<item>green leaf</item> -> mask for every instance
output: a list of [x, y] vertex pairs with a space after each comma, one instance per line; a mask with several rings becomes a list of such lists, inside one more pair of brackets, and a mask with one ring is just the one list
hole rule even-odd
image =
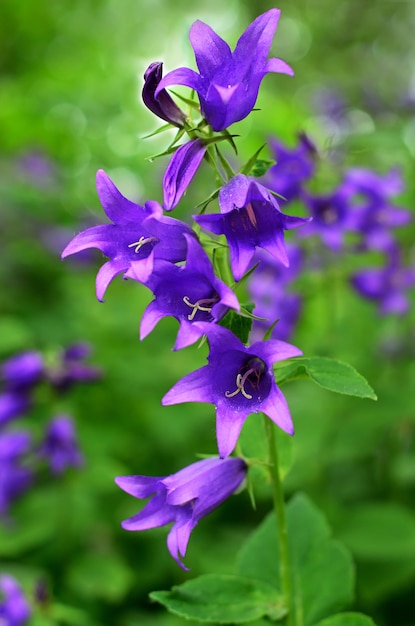
[[192, 619], [203, 622], [213, 622], [221, 624], [237, 624], [249, 622], [267, 616], [274, 620], [280, 619], [286, 615], [286, 610], [283, 604], [282, 597], [276, 591], [274, 587], [266, 582], [250, 580], [236, 576], [218, 575], [204, 575], [174, 587], [169, 591], [158, 591], [150, 593], [150, 598], [164, 605], [170, 612], [188, 619]]
[[253, 177], [259, 177], [264, 176], [267, 172], [276, 162], [275, 160], [261, 159], [257, 159], [254, 164], [250, 173]]
[[331, 616], [316, 624], [316, 626], [375, 626], [375, 622], [369, 617], [360, 613], [348, 612]]
[[275, 368], [276, 380], [278, 384], [303, 377], [309, 377], [318, 385], [328, 390], [342, 394], [377, 400], [377, 396], [364, 377], [360, 374], [349, 364], [333, 359], [326, 357], [297, 357], [295, 361], [291, 361]]
[[262, 151], [266, 144], [263, 144], [250, 158], [244, 165], [240, 168], [239, 173], [246, 175], [250, 174], [251, 172], [258, 160], [258, 157], [261, 151]]
[[380, 561], [412, 558], [415, 559], [415, 518], [414, 514], [398, 504], [390, 503], [369, 503], [348, 510], [344, 517], [343, 522], [337, 529], [338, 535], [357, 557], [366, 560]]
[[[292, 609], [298, 617], [297, 621], [305, 626], [312, 626], [315, 622], [350, 604], [353, 598], [354, 570], [350, 555], [346, 548], [332, 538], [330, 530], [322, 514], [305, 495], [299, 494], [292, 499], [287, 507], [287, 520], [292, 569], [293, 603]], [[279, 569], [279, 553], [276, 535], [276, 520], [272, 512], [253, 533], [238, 555], [237, 574], [266, 582], [277, 589], [281, 587]]]
[[[252, 325], [252, 318], [245, 315], [241, 315], [231, 309], [219, 323], [221, 325], [229, 329], [240, 339], [242, 343], [247, 344]], [[247, 303], [242, 307], [249, 313], [251, 313], [255, 305], [252, 303]]]

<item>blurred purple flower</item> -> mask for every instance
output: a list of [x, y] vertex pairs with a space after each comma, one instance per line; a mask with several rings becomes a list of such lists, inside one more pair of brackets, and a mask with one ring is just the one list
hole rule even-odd
[[69, 467], [79, 467], [83, 462], [83, 457], [79, 450], [73, 421], [68, 415], [58, 415], [49, 422], [44, 439], [38, 450], [39, 455], [46, 460], [53, 474], [60, 475]]
[[[264, 184], [271, 190], [279, 194], [288, 202], [298, 197], [303, 187], [304, 183], [313, 176], [315, 169], [315, 163], [317, 151], [314, 145], [305, 133], [300, 133], [298, 139], [298, 146], [292, 149], [288, 148], [274, 138], [270, 140], [270, 145], [276, 164], [270, 168], [264, 180]], [[284, 199], [279, 201], [284, 203]]]
[[0, 574], [0, 624], [4, 624], [4, 626], [25, 626], [31, 615], [30, 607], [19, 584], [15, 578], [7, 574]]
[[73, 385], [82, 382], [90, 382], [98, 380], [102, 377], [102, 369], [83, 362], [92, 352], [91, 346], [85, 342], [81, 342], [72, 345], [63, 350], [60, 360], [55, 366], [50, 368], [47, 373], [47, 379], [57, 390], [64, 392]]
[[279, 58], [267, 59], [280, 14], [280, 10], [274, 8], [256, 18], [241, 36], [233, 53], [225, 41], [218, 36], [208, 25], [198, 20], [190, 28], [190, 41], [194, 51], [199, 72], [183, 67], [172, 71], [161, 80], [155, 94], [157, 98], [160, 91], [172, 85], [184, 85], [196, 91], [199, 97], [202, 114], [214, 131], [224, 130], [230, 125], [245, 118], [252, 110], [256, 101], [261, 81], [268, 72], [275, 72], [293, 75], [293, 70]]
[[387, 251], [394, 246], [394, 240], [391, 234], [390, 229], [406, 225], [412, 220], [411, 212], [406, 209], [392, 205], [390, 199], [402, 192], [404, 187], [401, 175], [397, 169], [393, 169], [383, 176], [369, 170], [361, 168], [351, 168], [346, 172], [343, 185], [344, 191], [351, 209], [350, 216], [352, 228], [362, 234], [367, 247]]
[[177, 206], [191, 181], [204, 157], [206, 150], [206, 146], [201, 139], [194, 139], [184, 144], [177, 149], [173, 155], [168, 165], [163, 178], [163, 205], [166, 211], [170, 211]]
[[176, 383], [162, 399], [163, 406], [187, 402], [208, 402], [216, 406], [216, 430], [219, 453], [222, 458], [232, 454], [244, 423], [249, 414], [262, 411], [280, 427], [289, 434], [293, 434], [294, 430], [287, 403], [282, 393], [276, 385], [272, 363], [300, 355], [301, 351], [296, 347], [281, 341], [273, 340], [257, 342], [247, 348], [230, 330], [215, 324], [199, 322], [200, 329], [207, 335], [210, 347], [210, 351], [207, 365], [187, 375]]
[[132, 476], [116, 477], [115, 482], [120, 488], [134, 497], [142, 499], [152, 496], [152, 498], [138, 514], [122, 522], [122, 528], [131, 531], [139, 531], [166, 525], [174, 522], [167, 539], [167, 545], [171, 555], [182, 569], [188, 570], [181, 560], [185, 555], [191, 532], [201, 519], [216, 508], [237, 490], [245, 478], [247, 470], [245, 462], [239, 458], [229, 458], [225, 459], [209, 458], [195, 463], [170, 476], [164, 477]]
[[16, 391], [6, 391], [0, 394], [0, 427], [15, 418], [21, 416], [29, 410], [31, 406], [31, 401], [26, 394]]
[[164, 216], [160, 205], [154, 201], [147, 202], [144, 207], [130, 201], [122, 195], [111, 180], [103, 170], [98, 170], [97, 175], [97, 189], [100, 200], [106, 214], [112, 223], [92, 227], [80, 233], [67, 245], [62, 254], [62, 258], [89, 248], [98, 248], [110, 259], [99, 270], [96, 280], [96, 296], [101, 302], [109, 284], [117, 274], [130, 270], [129, 276], [141, 282], [145, 282], [151, 274], [155, 257], [174, 262], [185, 260], [186, 244], [183, 233], [194, 234], [191, 228], [178, 220]]
[[260, 264], [248, 279], [247, 288], [251, 299], [255, 304], [254, 314], [259, 317], [265, 318], [268, 321], [254, 320], [250, 338], [251, 342], [261, 340], [271, 324], [278, 320], [271, 334], [272, 338], [285, 341], [290, 339], [297, 323], [302, 307], [302, 301], [299, 295], [287, 291], [291, 282], [301, 273], [303, 266], [303, 256], [300, 247], [288, 244], [287, 250], [291, 265], [287, 268], [276, 262], [271, 256], [263, 254], [259, 249], [254, 258], [254, 262], [260, 260]]
[[160, 62], [153, 62], [148, 67], [144, 75], [145, 82], [142, 92], [142, 96], [144, 103], [150, 111], [160, 118], [178, 127], [183, 127], [186, 116], [184, 112], [177, 106], [166, 90], [162, 89], [155, 98], [155, 92], [162, 78], [162, 70], [163, 64]]
[[25, 455], [30, 451], [31, 443], [31, 438], [28, 432], [4, 432], [0, 434], [0, 516], [7, 515], [11, 502], [13, 501], [29, 488], [32, 482], [32, 472], [24, 466]]
[[44, 364], [42, 355], [34, 351], [28, 351], [14, 355], [2, 363], [0, 370], [1, 377], [7, 389], [15, 391], [24, 391], [29, 389], [36, 385], [42, 378], [44, 374]]
[[304, 190], [301, 195], [302, 199], [312, 218], [312, 221], [299, 231], [298, 235], [303, 238], [315, 235], [321, 239], [323, 244], [335, 252], [340, 251], [344, 244], [344, 240], [345, 234], [353, 229], [353, 225], [349, 200], [344, 186], [341, 184], [331, 192], [327, 194], [319, 195], [314, 195]]
[[227, 312], [231, 308], [239, 310], [239, 303], [235, 294], [228, 286], [215, 276], [212, 265], [202, 246], [192, 237], [185, 235], [188, 246], [186, 265], [178, 266], [160, 261], [155, 266], [155, 270], [146, 285], [153, 293], [155, 298], [148, 306], [143, 314], [140, 327], [141, 340], [151, 332], [160, 319], [168, 315], [175, 317], [180, 323], [180, 327], [174, 349], [181, 349], [195, 342], [204, 332], [194, 323], [198, 321], [215, 322], [221, 319]]
[[407, 291], [415, 286], [415, 267], [403, 267], [400, 261], [398, 252], [396, 249], [389, 257], [387, 265], [382, 268], [374, 268], [360, 271], [354, 274], [350, 280], [355, 289], [364, 297], [378, 303], [379, 307], [379, 313], [383, 315], [392, 314], [403, 315], [409, 311], [410, 303], [407, 295]]
[[255, 180], [244, 175], [239, 174], [233, 178], [220, 190], [219, 195], [220, 214], [206, 214], [194, 216], [195, 221], [208, 230], [216, 234], [225, 234], [230, 248], [230, 260], [232, 270], [235, 280], [239, 281], [247, 269], [257, 247], [263, 248], [286, 267], [289, 263], [284, 242], [284, 230], [298, 227], [308, 222], [310, 218], [303, 218], [286, 215], [281, 212], [277, 200], [268, 189]]
[[21, 173], [32, 183], [41, 188], [51, 187], [56, 179], [56, 168], [53, 162], [40, 150], [28, 150], [18, 158], [17, 164]]

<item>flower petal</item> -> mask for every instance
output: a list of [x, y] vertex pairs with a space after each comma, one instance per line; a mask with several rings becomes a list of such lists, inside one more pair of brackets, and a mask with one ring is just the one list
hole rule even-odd
[[121, 476], [114, 479], [116, 484], [125, 492], [137, 498], [146, 498], [161, 489], [160, 483], [164, 477], [154, 477], [138, 475], [134, 475], [130, 476]]
[[97, 274], [96, 279], [96, 296], [99, 301], [104, 302], [103, 298], [106, 290], [109, 284], [113, 279], [116, 275], [127, 269], [128, 265], [124, 259], [117, 259], [108, 261], [101, 267]]
[[234, 409], [230, 403], [225, 398], [217, 404], [216, 423], [216, 432], [219, 454], [221, 458], [225, 458], [231, 454], [235, 447], [244, 423], [250, 412], [249, 405], [246, 407], [239, 406], [238, 409]]
[[96, 176], [96, 183], [98, 195], [101, 203], [108, 218], [115, 224], [125, 224], [129, 222], [133, 222], [139, 220], [141, 223], [142, 217], [142, 207], [132, 202], [123, 196], [109, 177], [104, 170], [98, 170]]
[[176, 514], [175, 508], [166, 504], [165, 499], [165, 492], [154, 496], [139, 513], [125, 520], [121, 524], [122, 528], [129, 531], [134, 531], [145, 530], [165, 525], [174, 521]]
[[224, 64], [231, 62], [232, 56], [231, 50], [227, 43], [213, 31], [213, 29], [199, 19], [192, 24], [189, 36], [192, 47], [194, 51], [197, 65], [200, 72], [203, 78], [211, 78], [217, 70], [221, 68]]
[[287, 74], [294, 77], [294, 71], [286, 62], [281, 59], [277, 58], [272, 58], [267, 61], [265, 68], [266, 73], [270, 72]]
[[206, 94], [206, 83], [198, 73], [188, 68], [183, 67], [174, 70], [162, 78], [155, 92], [155, 97], [157, 98], [159, 93], [166, 88], [173, 85], [183, 85], [195, 90], [199, 94]]
[[294, 435], [294, 428], [288, 405], [284, 396], [273, 380], [268, 396], [262, 402], [261, 410], [279, 427], [290, 435]]
[[211, 403], [215, 401], [212, 394], [210, 378], [209, 366], [205, 366], [195, 371], [190, 373], [177, 382], [167, 393], [163, 398], [161, 402], [163, 406], [188, 402], [207, 402]]
[[199, 138], [188, 142], [177, 149], [170, 161], [163, 177], [163, 203], [165, 210], [169, 211], [176, 207], [185, 192], [196, 172], [206, 152], [206, 146]]
[[114, 244], [114, 238], [116, 230], [116, 226], [112, 224], [106, 224], [89, 228], [75, 236], [68, 244], [63, 251], [61, 255], [62, 259], [68, 256], [89, 248], [98, 248], [106, 256], [110, 257], [116, 255], [116, 247]]

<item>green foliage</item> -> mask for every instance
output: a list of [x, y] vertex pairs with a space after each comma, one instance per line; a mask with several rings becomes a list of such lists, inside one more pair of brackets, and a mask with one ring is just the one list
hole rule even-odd
[[283, 363], [275, 368], [276, 372], [276, 379], [278, 384], [303, 377], [308, 377], [320, 386], [326, 389], [337, 393], [376, 400], [377, 396], [364, 377], [357, 372], [353, 367], [346, 363], [327, 357], [299, 357], [287, 364]]
[[233, 332], [244, 344], [248, 343], [249, 334], [252, 327], [252, 312], [254, 308], [254, 303], [245, 303], [241, 308], [241, 313], [230, 310], [226, 315], [219, 323]]
[[255, 581], [236, 576], [206, 575], [186, 582], [179, 586], [173, 587], [172, 591], [158, 591], [150, 594], [150, 598], [162, 604], [170, 611], [187, 619], [192, 619], [202, 622], [212, 622], [222, 624], [239, 624], [249, 622], [267, 616], [274, 620], [279, 620], [287, 613], [280, 596], [272, 585], [262, 581]]
[[[350, 555], [344, 546], [332, 538], [330, 530], [322, 514], [306, 496], [298, 494], [287, 505], [287, 521], [292, 567], [292, 582], [294, 593], [294, 603], [292, 609], [298, 617], [298, 623], [310, 626], [333, 612], [349, 605], [353, 601], [354, 570]], [[279, 558], [276, 537], [276, 520], [272, 512], [253, 533], [241, 550], [237, 561], [237, 574], [256, 580], [267, 582], [280, 589]]]
[[344, 613], [332, 616], [318, 623], [316, 626], [376, 626], [372, 619], [362, 614], [358, 613], [351, 613]]

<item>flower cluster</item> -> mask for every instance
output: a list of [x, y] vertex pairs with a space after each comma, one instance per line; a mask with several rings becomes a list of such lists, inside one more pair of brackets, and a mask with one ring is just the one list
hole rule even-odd
[[[162, 399], [163, 405], [191, 402], [208, 402], [216, 407], [216, 436], [219, 456], [194, 463], [172, 475], [163, 477], [125, 476], [116, 478], [118, 486], [138, 499], [152, 497], [140, 512], [122, 524], [126, 530], [141, 530], [173, 523], [167, 541], [169, 551], [181, 568], [191, 531], [201, 519], [243, 484], [248, 467], [244, 459], [230, 456], [235, 449], [244, 423], [250, 414], [262, 412], [288, 434], [293, 434], [294, 428], [286, 400], [276, 384], [273, 368], [275, 362], [301, 355], [299, 349], [280, 340], [259, 339], [247, 346], [231, 320], [249, 314], [236, 297], [235, 290], [243, 279], [258, 251], [273, 265], [289, 267], [289, 256], [285, 242], [285, 231], [307, 224], [311, 219], [283, 214], [273, 189], [258, 182], [253, 171], [253, 158], [236, 173], [220, 149], [221, 142], [235, 147], [228, 127], [250, 114], [256, 102], [261, 81], [269, 71], [292, 75], [292, 69], [282, 60], [268, 57], [280, 14], [280, 10], [272, 9], [256, 19], [241, 36], [234, 51], [207, 25], [197, 20], [191, 27], [190, 38], [199, 72], [186, 68], [175, 69], [163, 77], [163, 63], [153, 62], [144, 73], [143, 102], [154, 114], [176, 129], [176, 138], [165, 154], [172, 154], [162, 180], [163, 204], [151, 199], [140, 204], [124, 197], [106, 173], [100, 170], [97, 175], [97, 192], [109, 223], [90, 228], [76, 235], [63, 251], [62, 258], [90, 248], [98, 248], [108, 259], [97, 273], [95, 294], [101, 302], [109, 284], [117, 274], [142, 284], [154, 295], [144, 312], [140, 326], [140, 338], [144, 339], [164, 316], [174, 317], [180, 323], [174, 349], [179, 350], [206, 336], [209, 344], [208, 364], [179, 380]], [[177, 208], [203, 161], [212, 166], [220, 185], [206, 201], [200, 214], [193, 215], [194, 227], [164, 214]], [[189, 111], [182, 111], [166, 90], [173, 85], [186, 85], [198, 95], [199, 105], [188, 98]], [[304, 136], [302, 143], [304, 166], [301, 176], [303, 180], [311, 175], [313, 149]], [[208, 205], [218, 199], [218, 211], [206, 212]], [[189, 140], [177, 145], [186, 134]], [[202, 118], [193, 119], [194, 110]]]
[[90, 351], [90, 347], [83, 342], [66, 348], [54, 360], [50, 365], [40, 352], [30, 351], [15, 354], [0, 364], [0, 380], [2, 387], [0, 394], [0, 516], [7, 516], [11, 503], [28, 489], [35, 481], [35, 468], [41, 469], [45, 465], [54, 475], [61, 475], [69, 466], [79, 466], [84, 460], [79, 450], [73, 420], [68, 414], [58, 414], [53, 416], [45, 426], [43, 438], [40, 442], [33, 442], [31, 429], [19, 428], [17, 420], [29, 415], [31, 410], [38, 405], [36, 394], [39, 386], [47, 386], [52, 391], [60, 395], [77, 383], [95, 380], [102, 375], [98, 369], [84, 362]]

